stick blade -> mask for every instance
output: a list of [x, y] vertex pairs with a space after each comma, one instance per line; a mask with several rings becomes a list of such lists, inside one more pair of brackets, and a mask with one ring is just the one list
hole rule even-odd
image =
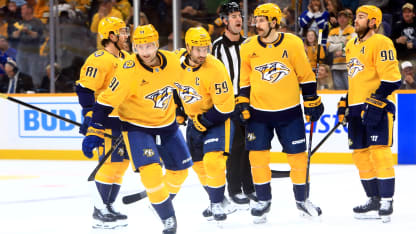
[[147, 197], [147, 194], [145, 190], [144, 191], [137, 193], [125, 196], [122, 198], [122, 202], [125, 204], [130, 204], [140, 200]]

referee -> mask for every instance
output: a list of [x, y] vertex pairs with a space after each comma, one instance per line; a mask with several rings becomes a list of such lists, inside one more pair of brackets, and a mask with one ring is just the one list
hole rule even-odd
[[[233, 202], [237, 204], [248, 204], [250, 200], [248, 199], [256, 199], [254, 187], [252, 179], [250, 162], [249, 161], [249, 153], [245, 148], [245, 126], [241, 124], [240, 119], [238, 114], [233, 114], [232, 119], [235, 125], [235, 130], [231, 153], [228, 158], [226, 165], [227, 171], [228, 193]], [[212, 50], [214, 55], [223, 62], [227, 69], [233, 84], [234, 95], [238, 97], [239, 85], [240, 59], [240, 45], [246, 39], [240, 35], [242, 28], [242, 18], [240, 6], [235, 2], [231, 2], [221, 5], [220, 16], [225, 26], [225, 30], [224, 34], [214, 41]]]

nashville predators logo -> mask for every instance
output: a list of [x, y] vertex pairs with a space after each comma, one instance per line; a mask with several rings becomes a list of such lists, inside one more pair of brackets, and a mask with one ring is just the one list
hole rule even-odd
[[96, 57], [99, 57], [103, 55], [104, 53], [104, 51], [98, 51], [94, 53], [95, 58]]
[[249, 141], [253, 141], [257, 138], [256, 137], [254, 133], [248, 133], [247, 136], [247, 140]]
[[352, 78], [358, 73], [364, 69], [364, 65], [360, 63], [360, 61], [356, 58], [351, 58], [347, 65], [348, 73], [348, 75], [351, 79]]
[[180, 98], [185, 102], [183, 103], [190, 104], [194, 103], [197, 101], [201, 100], [202, 98], [197, 92], [195, 89], [190, 86], [183, 86], [180, 84], [175, 82], [175, 84], [178, 88], [179, 90], [179, 94]]
[[154, 149], [143, 149], [143, 155], [147, 157], [151, 157], [155, 155], [154, 151], [152, 150]]
[[153, 101], [154, 103], [154, 108], [162, 109], [165, 110], [168, 106], [170, 101], [173, 94], [173, 87], [168, 86], [163, 88], [145, 96], [146, 99], [149, 99]]
[[123, 68], [126, 69], [131, 68], [135, 66], [135, 64], [133, 60], [128, 60], [123, 64]]
[[289, 74], [290, 70], [285, 64], [278, 62], [272, 62], [274, 63], [270, 63], [263, 65], [255, 67], [255, 70], [259, 71], [262, 75], [262, 80], [265, 80], [274, 83], [278, 81], [284, 77]]

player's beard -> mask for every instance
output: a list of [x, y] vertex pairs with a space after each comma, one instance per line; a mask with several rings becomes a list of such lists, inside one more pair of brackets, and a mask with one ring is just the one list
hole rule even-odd
[[192, 62], [196, 64], [201, 65], [205, 62], [206, 58], [207, 57], [198, 56], [200, 57], [195, 57], [191, 55], [189, 57]]
[[360, 39], [361, 39], [366, 36], [367, 32], [368, 34], [369, 29], [368, 22], [365, 26], [360, 26], [359, 24], [357, 28], [357, 26], [355, 27], [355, 31], [357, 34], [359, 38]]

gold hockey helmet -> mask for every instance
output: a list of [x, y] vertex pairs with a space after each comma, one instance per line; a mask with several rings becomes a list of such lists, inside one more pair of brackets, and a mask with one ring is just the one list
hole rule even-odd
[[275, 20], [276, 18], [277, 24], [280, 24], [282, 16], [282, 13], [280, 9], [276, 4], [272, 3], [265, 3], [267, 4], [262, 4], [258, 6], [257, 7], [254, 11], [254, 17], [260, 16], [264, 16], [267, 17], [268, 21], [271, 22], [272, 22], [274, 18]]

